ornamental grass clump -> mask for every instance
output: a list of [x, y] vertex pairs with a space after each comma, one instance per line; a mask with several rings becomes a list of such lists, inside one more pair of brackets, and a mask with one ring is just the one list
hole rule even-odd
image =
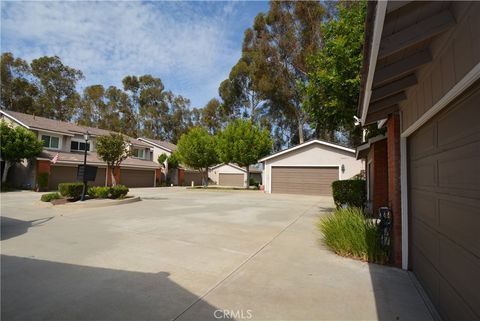
[[381, 244], [380, 237], [380, 232], [374, 220], [365, 218], [363, 211], [359, 208], [353, 207], [348, 208], [343, 208], [335, 210], [332, 215], [321, 219], [318, 226], [324, 236], [323, 241], [331, 250], [340, 255], [354, 258], [370, 262], [384, 264], [388, 262], [387, 248]]

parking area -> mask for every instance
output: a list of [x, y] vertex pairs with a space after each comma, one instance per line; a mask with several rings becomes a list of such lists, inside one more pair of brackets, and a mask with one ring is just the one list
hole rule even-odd
[[1, 250], [2, 256], [2, 319], [7, 320], [180, 320], [253, 319], [259, 320], [368, 319], [429, 320], [431, 316], [410, 275], [398, 269], [374, 265], [339, 257], [327, 250], [319, 241], [321, 237], [314, 223], [333, 206], [332, 198], [296, 195], [267, 194], [257, 191], [206, 191], [181, 188], [132, 189], [131, 193], [142, 197], [142, 202], [110, 207], [96, 208], [42, 207], [37, 202], [40, 194], [26, 191], [1, 194], [2, 232]]

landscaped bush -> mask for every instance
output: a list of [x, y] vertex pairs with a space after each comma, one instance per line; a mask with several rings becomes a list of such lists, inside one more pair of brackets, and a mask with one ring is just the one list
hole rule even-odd
[[88, 195], [92, 198], [108, 198], [110, 194], [111, 190], [111, 188], [107, 186], [97, 186], [93, 187], [90, 187], [88, 190]]
[[115, 199], [118, 198], [122, 198], [126, 196], [129, 190], [128, 187], [127, 187], [123, 185], [114, 185], [116, 186], [112, 186], [110, 190], [111, 198]]
[[381, 245], [380, 237], [380, 233], [374, 221], [366, 218], [360, 208], [350, 207], [335, 210], [332, 215], [321, 219], [318, 225], [324, 236], [323, 242], [332, 250], [339, 255], [351, 257], [371, 262], [385, 264], [388, 260], [388, 250], [385, 246]]
[[40, 200], [43, 202], [49, 202], [53, 200], [60, 199], [63, 197], [57, 192], [53, 192], [51, 193], [47, 193], [42, 195]]
[[58, 185], [58, 189], [61, 195], [68, 198], [77, 199], [81, 197], [83, 189], [83, 183], [79, 182], [74, 182], [76, 183], [61, 183]]
[[254, 178], [250, 178], [249, 181], [249, 186], [256, 186], [254, 187], [259, 188], [260, 183], [255, 180]]
[[338, 209], [343, 205], [354, 207], [364, 208], [366, 201], [366, 180], [339, 180], [332, 183], [332, 188], [334, 201]]
[[38, 180], [38, 187], [40, 191], [41, 191], [45, 190], [48, 186], [48, 183], [49, 173], [45, 172], [42, 172], [38, 173], [37, 182]]

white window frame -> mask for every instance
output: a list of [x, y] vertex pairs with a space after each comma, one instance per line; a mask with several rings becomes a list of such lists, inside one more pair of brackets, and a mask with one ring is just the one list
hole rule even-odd
[[[50, 137], [49, 143], [49, 147], [45, 146], [42, 147], [46, 149], [57, 150], [61, 150], [62, 146], [62, 136], [54, 135], [47, 133], [39, 133], [40, 139], [44, 143], [43, 136], [47, 136]], [[58, 138], [58, 147], [51, 147], [51, 138], [53, 137]]]

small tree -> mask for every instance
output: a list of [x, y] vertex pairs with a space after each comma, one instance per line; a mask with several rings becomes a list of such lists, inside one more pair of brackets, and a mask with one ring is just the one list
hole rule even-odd
[[123, 135], [119, 134], [112, 133], [109, 135], [101, 136], [97, 137], [97, 141], [96, 146], [97, 153], [102, 160], [107, 163], [107, 166], [111, 169], [112, 185], [116, 185], [115, 175], [114, 174], [116, 170], [120, 165], [130, 154], [127, 141], [124, 139]]
[[200, 127], [196, 127], [191, 129], [188, 133], [182, 135], [177, 144], [177, 155], [182, 164], [198, 170], [202, 173], [202, 180], [204, 185], [208, 185], [208, 167], [217, 163], [218, 161], [217, 155], [215, 149], [216, 139], [208, 133], [206, 129]]
[[165, 154], [163, 153], [159, 155], [157, 159], [158, 163], [163, 167], [161, 168], [165, 168], [165, 162], [168, 158], [169, 157]]
[[234, 163], [246, 168], [247, 174], [246, 180], [244, 184], [246, 188], [249, 188], [249, 183], [250, 177], [249, 166], [256, 163], [261, 158], [269, 154], [271, 150], [273, 142], [268, 131], [264, 129], [262, 130], [250, 120], [237, 119], [226, 127], [223, 131], [218, 134], [217, 145], [217, 153], [221, 161], [225, 163]]
[[176, 152], [174, 152], [168, 157], [167, 161], [167, 165], [169, 169], [174, 169], [178, 168], [179, 164], [179, 158]]
[[2, 183], [5, 183], [7, 178], [9, 168], [16, 163], [20, 162], [24, 159], [29, 159], [38, 155], [43, 150], [43, 142], [37, 139], [36, 135], [32, 132], [22, 127], [18, 126], [14, 128], [8, 125], [5, 121], [1, 121], [0, 126], [0, 157], [5, 163], [2, 179]]

